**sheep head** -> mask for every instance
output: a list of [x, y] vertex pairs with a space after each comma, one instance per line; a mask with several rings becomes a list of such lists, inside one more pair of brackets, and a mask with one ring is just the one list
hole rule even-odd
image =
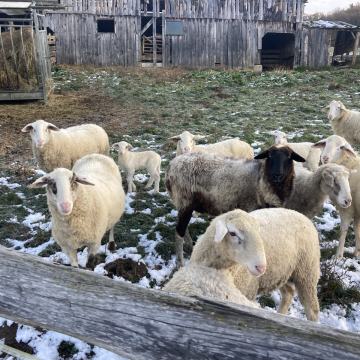
[[123, 155], [127, 152], [132, 150], [133, 149], [132, 145], [124, 141], [120, 141], [122, 142], [114, 143], [111, 148], [117, 150], [119, 155]]
[[70, 215], [77, 197], [77, 188], [79, 184], [88, 185], [95, 185], [90, 182], [84, 177], [79, 176], [70, 170], [63, 168], [58, 168], [53, 171], [41, 177], [31, 184], [30, 183], [29, 188], [34, 188], [47, 187], [47, 194], [48, 202], [53, 205], [62, 216], [66, 216]]
[[169, 140], [177, 142], [178, 146], [180, 149], [182, 154], [187, 153], [189, 153], [193, 151], [195, 144], [196, 146], [196, 141], [205, 138], [205, 136], [201, 135], [194, 135], [187, 131], [184, 131], [179, 135], [169, 138]]
[[241, 210], [235, 210], [219, 216], [212, 221], [211, 227], [215, 227], [214, 238], [215, 246], [219, 246], [219, 254], [232, 262], [241, 264], [247, 267], [251, 274], [255, 276], [261, 276], [266, 271], [266, 261], [264, 245], [259, 233], [259, 225], [257, 221], [247, 213]]
[[329, 105], [328, 118], [330, 121], [335, 120], [341, 117], [343, 113], [344, 110], [346, 110], [346, 108], [344, 104], [340, 101], [334, 100], [332, 101], [331, 101]]
[[60, 129], [53, 124], [50, 123], [43, 120], [37, 120], [37, 121], [27, 124], [22, 130], [22, 132], [26, 133], [30, 133], [31, 138], [33, 143], [35, 147], [40, 149], [42, 148], [49, 142], [50, 138], [50, 132], [53, 131], [59, 131]]

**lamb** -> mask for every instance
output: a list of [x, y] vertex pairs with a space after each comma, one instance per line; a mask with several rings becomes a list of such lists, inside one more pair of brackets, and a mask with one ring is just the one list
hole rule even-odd
[[58, 168], [38, 179], [28, 187], [32, 188], [47, 187], [47, 203], [52, 216], [52, 236], [70, 260], [71, 265], [77, 267], [77, 249], [83, 246], [87, 246], [89, 255], [86, 267], [94, 267], [95, 256], [101, 244], [101, 240], [106, 231], [110, 230], [108, 247], [111, 251], [115, 248], [114, 235], [114, 227], [124, 212], [125, 202], [125, 196], [122, 185], [120, 172], [115, 162], [109, 157], [99, 154], [90, 154], [76, 161], [72, 170]]
[[320, 150], [311, 146], [314, 144], [310, 142], [290, 143], [288, 142], [286, 134], [281, 131], [277, 130], [273, 132], [275, 145], [285, 145], [289, 146], [292, 150], [307, 160], [303, 165], [311, 171], [315, 171], [319, 166], [321, 150]]
[[155, 183], [154, 188], [155, 193], [159, 192], [160, 173], [161, 163], [161, 157], [157, 153], [153, 151], [135, 152], [130, 152], [133, 148], [130, 144], [124, 141], [122, 141], [112, 145], [112, 149], [113, 148], [118, 150], [118, 163], [121, 168], [124, 169], [127, 175], [128, 192], [136, 191], [136, 187], [133, 181], [133, 177], [136, 170], [145, 169], [149, 172], [150, 176], [147, 184], [144, 188], [150, 188], [154, 182]]
[[38, 120], [28, 124], [21, 131], [25, 133], [30, 133], [32, 141], [32, 146], [33, 154], [40, 168], [46, 172], [50, 172], [59, 167], [71, 169], [75, 161], [88, 154], [96, 153], [109, 155], [109, 142], [107, 134], [101, 127], [94, 124], [87, 124], [71, 127], [64, 129], [60, 129], [53, 124], [42, 120]]
[[191, 248], [192, 241], [187, 231], [187, 227], [193, 212], [206, 213], [216, 216], [225, 212], [238, 208], [249, 211], [265, 207], [281, 207], [286, 199], [291, 193], [294, 176], [294, 169], [293, 160], [301, 162], [306, 161], [287, 146], [274, 146], [258, 155], [254, 159], [265, 159], [264, 161], [250, 160], [235, 160], [219, 158], [211, 154], [201, 153], [184, 154], [172, 160], [166, 176], [166, 188], [175, 206], [178, 210], [178, 219], [176, 229], [176, 246], [177, 262], [179, 266], [183, 266], [183, 245], [185, 233], [187, 242]]
[[345, 166], [350, 172], [349, 182], [353, 201], [352, 202], [351, 206], [345, 209], [337, 206], [341, 219], [339, 245], [336, 254], [337, 258], [342, 258], [344, 253], [345, 239], [351, 222], [354, 221], [355, 243], [356, 243], [355, 247], [354, 256], [356, 257], [360, 256], [360, 176], [360, 158], [348, 142], [344, 138], [334, 135], [320, 141], [313, 146], [322, 148], [323, 150], [321, 157], [324, 162], [331, 162]]
[[[255, 300], [257, 294], [268, 293], [276, 289], [281, 289], [282, 299], [278, 312], [286, 315], [296, 289], [308, 319], [314, 321], [318, 320], [319, 308], [317, 296], [317, 284], [320, 274], [320, 251], [317, 231], [311, 221], [303, 215], [292, 210], [279, 208], [257, 210], [247, 214], [240, 210], [235, 210], [214, 219], [206, 231], [204, 235], [200, 236], [195, 246], [188, 266], [202, 266], [215, 269], [225, 273], [240, 292], [251, 301]], [[260, 277], [253, 276], [259, 269], [258, 276], [264, 268], [257, 269], [259, 261], [253, 262], [252, 258], [247, 256], [247, 247], [255, 244], [256, 239], [262, 240], [265, 252], [266, 262], [266, 269]], [[228, 242], [239, 243], [239, 252], [243, 257], [236, 261], [232, 247], [225, 246]], [[214, 290], [205, 288], [204, 292], [214, 294]], [[245, 225], [239, 226], [239, 221]], [[221, 242], [215, 242], [221, 238]]]
[[210, 153], [223, 157], [235, 158], [252, 159], [254, 158], [254, 154], [253, 150], [251, 146], [245, 142], [238, 139], [239, 138], [234, 138], [212, 144], [202, 145], [196, 145], [194, 141], [205, 138], [205, 136], [199, 135], [194, 135], [187, 131], [184, 131], [179, 135], [169, 138], [169, 140], [177, 142], [177, 150], [176, 155], [186, 154], [191, 152], [195, 152]]
[[349, 182], [349, 172], [345, 167], [334, 164], [321, 165], [314, 173], [304, 168], [298, 167], [295, 168], [295, 177], [293, 187], [291, 194], [284, 203], [284, 207], [298, 211], [311, 219], [322, 211], [324, 202], [329, 198], [335, 203], [337, 207], [346, 208], [350, 206], [352, 200]]
[[346, 108], [344, 104], [340, 101], [332, 100], [329, 105], [328, 119], [331, 121], [331, 125], [335, 134], [344, 138], [352, 145], [359, 144], [360, 142], [360, 112], [354, 110], [350, 110]]

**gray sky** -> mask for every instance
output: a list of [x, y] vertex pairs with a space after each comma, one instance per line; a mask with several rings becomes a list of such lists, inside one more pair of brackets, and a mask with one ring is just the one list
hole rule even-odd
[[318, 12], [327, 13], [338, 8], [347, 8], [350, 4], [360, 2], [360, 0], [309, 0], [307, 4], [305, 6], [305, 13], [308, 14], [312, 14]]

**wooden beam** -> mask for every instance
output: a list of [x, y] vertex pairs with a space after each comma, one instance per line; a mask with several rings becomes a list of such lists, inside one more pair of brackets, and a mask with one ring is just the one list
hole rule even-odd
[[356, 64], [358, 48], [359, 47], [360, 33], [359, 31], [358, 33], [357, 31], [355, 40], [354, 45], [353, 52], [352, 65], [355, 65]]
[[255, 359], [330, 360], [335, 359], [360, 360], [360, 335], [325, 327], [321, 325], [276, 314], [271, 312], [216, 302], [204, 299], [194, 299], [170, 295], [162, 291], [145, 289], [135, 285], [115, 281], [88, 271], [52, 264], [38, 257], [0, 247], [0, 316], [20, 323], [52, 330], [73, 336], [131, 359], [157, 360], [166, 359]]

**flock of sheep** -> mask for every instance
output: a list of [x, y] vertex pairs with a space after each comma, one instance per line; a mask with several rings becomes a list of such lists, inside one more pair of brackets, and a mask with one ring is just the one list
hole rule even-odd
[[[279, 289], [283, 297], [278, 312], [287, 313], [296, 290], [308, 319], [318, 320], [319, 308], [317, 296], [317, 284], [320, 274], [320, 252], [318, 234], [310, 219], [321, 212], [325, 199], [330, 198], [340, 213], [341, 221], [341, 235], [336, 256], [342, 257], [347, 230], [353, 219], [356, 238], [355, 256], [360, 256], [360, 158], [351, 145], [360, 143], [360, 112], [349, 110], [339, 101], [331, 101], [328, 116], [335, 134], [316, 143], [288, 143], [285, 133], [275, 131], [275, 144], [255, 157], [250, 145], [236, 138], [213, 144], [199, 145], [195, 143], [201, 136], [185, 132], [169, 139], [177, 143], [176, 157], [170, 162], [165, 181], [167, 190], [178, 212], [175, 241], [178, 270], [163, 290], [191, 296], [198, 295], [256, 307], [256, 295]], [[52, 218], [52, 236], [69, 258], [72, 266], [78, 266], [77, 250], [85, 245], [88, 249], [87, 267], [93, 267], [104, 233], [110, 230], [108, 248], [115, 250], [114, 226], [120, 219], [125, 209], [125, 195], [119, 168], [109, 155], [110, 147], [107, 133], [100, 126], [89, 124], [61, 129], [43, 120], [38, 120], [25, 126], [22, 131], [31, 135], [34, 156], [40, 168], [48, 172], [29, 186], [33, 188], [46, 187], [48, 205]], [[161, 157], [153, 151], [133, 152], [130, 144], [123, 141], [112, 145], [118, 152], [118, 164], [126, 172], [128, 192], [137, 191], [133, 179], [136, 170], [146, 169], [150, 176], [146, 188], [154, 186], [154, 191], [159, 192]], [[215, 216], [204, 234], [199, 237], [193, 249], [193, 243], [187, 228], [194, 211]], [[184, 241], [193, 250], [189, 261], [185, 266], [183, 250]]]

